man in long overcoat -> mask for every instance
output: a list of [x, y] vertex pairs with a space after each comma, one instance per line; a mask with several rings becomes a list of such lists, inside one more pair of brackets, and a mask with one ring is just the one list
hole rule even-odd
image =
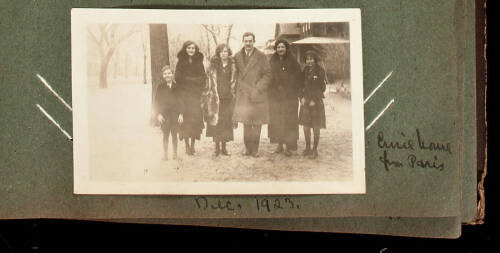
[[247, 32], [242, 35], [244, 46], [234, 57], [236, 64], [237, 73], [236, 84], [236, 99], [233, 117], [233, 122], [240, 122], [244, 124], [244, 141], [246, 149], [245, 155], [258, 156], [258, 151], [262, 124], [268, 124], [269, 120], [268, 97], [267, 90], [271, 80], [271, 72], [269, 63], [264, 53], [254, 47], [255, 34]]

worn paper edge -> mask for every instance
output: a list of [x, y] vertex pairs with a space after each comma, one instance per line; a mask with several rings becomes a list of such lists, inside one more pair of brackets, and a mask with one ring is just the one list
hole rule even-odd
[[[487, 175], [487, 147], [488, 139], [487, 132], [486, 130], [484, 136], [485, 140], [484, 147], [484, 152], [483, 150], [485, 156], [484, 160], [484, 164], [483, 171], [478, 182], [477, 188], [478, 192], [477, 214], [475, 221], [470, 222], [464, 224], [469, 225], [477, 225], [484, 224], [485, 212], [485, 208], [486, 202], [485, 195], [484, 182]], [[483, 51], [483, 55], [484, 73], [479, 73], [485, 78], [482, 78], [484, 85], [484, 93], [480, 95], [484, 98], [484, 104], [479, 105], [483, 110], [485, 119], [483, 127], [487, 130], [487, 121], [486, 117], [487, 113], [486, 109], [487, 89], [487, 57], [486, 53], [487, 45], [487, 16], [486, 11], [487, 5], [486, 0], [481, 0], [482, 6], [482, 12], [484, 13], [483, 28], [483, 36], [484, 42], [482, 47]], [[478, 8], [478, 5], [475, 6]], [[480, 169], [480, 166], [477, 167]], [[478, 162], [479, 165], [479, 159]]]

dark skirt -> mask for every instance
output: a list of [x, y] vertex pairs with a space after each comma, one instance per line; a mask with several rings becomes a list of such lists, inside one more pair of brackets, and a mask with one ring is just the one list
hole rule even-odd
[[225, 142], [234, 140], [233, 130], [232, 125], [232, 117], [234, 106], [233, 99], [221, 99], [219, 106], [219, 117], [217, 125], [213, 126], [207, 123], [207, 127], [206, 136], [209, 137], [213, 137], [214, 142], [218, 142], [220, 141]]
[[289, 98], [278, 101], [274, 101], [270, 97], [270, 121], [268, 127], [268, 135], [271, 143], [280, 143], [287, 144], [288, 148], [294, 150], [297, 144], [297, 141], [299, 137], [298, 126], [298, 100], [297, 96], [292, 98]]
[[322, 100], [319, 100], [314, 106], [304, 105], [300, 107], [299, 120], [299, 124], [305, 126], [303, 127], [317, 128], [315, 129], [322, 128], [326, 128], [326, 124], [325, 109], [324, 104]]
[[182, 140], [185, 138], [194, 138], [199, 140], [201, 134], [204, 127], [203, 117], [200, 100], [201, 96], [194, 96], [190, 94], [190, 96], [184, 96], [184, 105], [185, 103], [183, 114], [183, 122], [179, 128], [179, 139]]

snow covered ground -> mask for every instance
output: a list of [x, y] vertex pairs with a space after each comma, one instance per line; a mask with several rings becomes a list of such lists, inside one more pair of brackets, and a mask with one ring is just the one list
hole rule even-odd
[[[229, 157], [213, 157], [214, 145], [211, 138], [207, 138], [204, 131], [200, 141], [196, 143], [196, 156], [187, 156], [184, 152], [184, 143], [179, 142], [178, 152], [180, 157], [176, 160], [163, 161], [162, 133], [160, 129], [149, 126], [151, 98], [151, 86], [140, 84], [117, 84], [101, 90], [95, 86], [89, 86], [89, 153], [90, 179], [98, 181], [115, 181], [119, 182], [132, 181], [199, 182], [232, 182], [299, 181], [303, 182], [320, 181], [337, 181], [352, 180], [352, 166], [351, 101], [338, 93], [327, 92], [325, 102], [327, 129], [322, 129], [318, 158], [314, 160], [298, 155], [287, 157], [271, 153], [277, 146], [270, 144], [267, 135], [267, 125], [263, 126], [261, 137], [260, 158], [255, 158], [243, 156], [243, 128], [241, 124], [235, 131], [235, 141], [228, 143], [228, 150], [233, 154]], [[305, 143], [302, 129], [300, 126], [299, 153], [304, 149]]]

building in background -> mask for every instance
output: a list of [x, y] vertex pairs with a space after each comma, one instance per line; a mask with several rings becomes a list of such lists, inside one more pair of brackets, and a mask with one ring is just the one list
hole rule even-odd
[[322, 60], [320, 64], [325, 70], [327, 83], [333, 86], [333, 91], [340, 90], [350, 94], [350, 47], [349, 26], [349, 22], [337, 22], [333, 23], [277, 23], [275, 29], [275, 40], [282, 39], [288, 41], [291, 45], [292, 51], [296, 56], [302, 67], [305, 63], [303, 56], [305, 52], [309, 50], [313, 50], [319, 55]]

